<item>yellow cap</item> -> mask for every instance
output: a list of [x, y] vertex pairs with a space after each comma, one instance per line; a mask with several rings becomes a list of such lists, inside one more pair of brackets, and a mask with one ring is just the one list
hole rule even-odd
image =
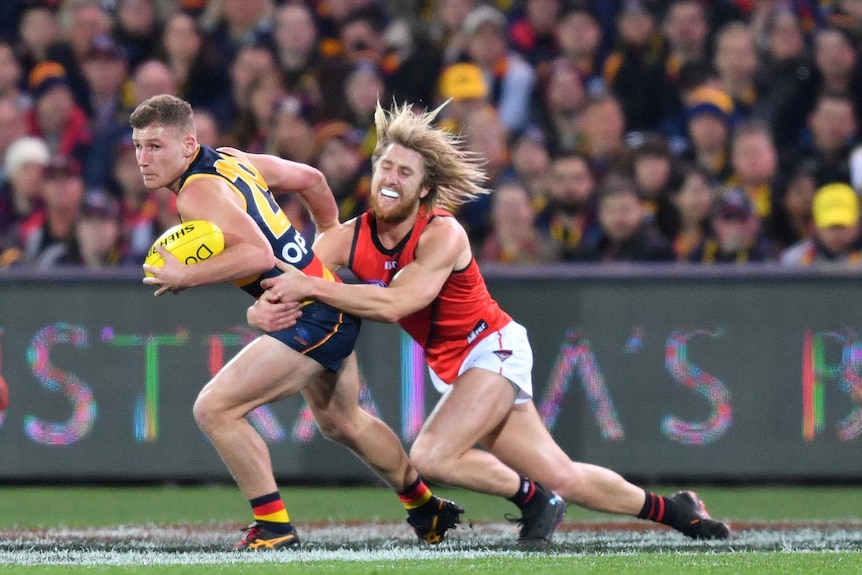
[[813, 215], [815, 225], [819, 228], [826, 228], [834, 226], [842, 226], [847, 227], [856, 225], [859, 219], [859, 202], [856, 192], [846, 183], [830, 183], [819, 188], [814, 195], [813, 204]]
[[440, 95], [445, 99], [451, 98], [457, 100], [484, 98], [488, 96], [488, 88], [482, 71], [477, 65], [470, 63], [457, 63], [449, 66], [443, 71], [440, 80]]

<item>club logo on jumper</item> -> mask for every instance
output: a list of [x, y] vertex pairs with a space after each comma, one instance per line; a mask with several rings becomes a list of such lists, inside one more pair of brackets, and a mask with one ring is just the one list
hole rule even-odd
[[513, 354], [512, 350], [495, 350], [497, 351], [493, 351], [493, 352], [498, 358], [501, 362], [503, 362], [507, 359], [513, 355]]
[[467, 337], [467, 343], [470, 344], [483, 332], [488, 329], [488, 325], [484, 320], [480, 320], [474, 327], [470, 333]]
[[384, 269], [387, 270], [392, 270], [397, 269], [397, 260], [389, 260], [384, 262]]

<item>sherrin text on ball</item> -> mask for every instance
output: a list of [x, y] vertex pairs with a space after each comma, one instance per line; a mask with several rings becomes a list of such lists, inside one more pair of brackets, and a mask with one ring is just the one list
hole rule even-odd
[[[157, 251], [156, 247], [161, 246], [184, 264], [189, 265], [208, 259], [224, 251], [224, 237], [222, 231], [214, 223], [204, 220], [189, 220], [172, 227], [165, 231], [152, 245], [145, 260], [145, 264], [155, 267], [162, 267], [164, 263], [162, 255]], [[146, 272], [147, 276], [152, 277], [151, 272]]]

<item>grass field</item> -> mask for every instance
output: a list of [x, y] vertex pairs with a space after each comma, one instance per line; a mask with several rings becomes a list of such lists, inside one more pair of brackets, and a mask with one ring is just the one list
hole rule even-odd
[[[251, 514], [238, 490], [231, 486], [198, 487], [36, 488], [0, 487], [0, 570], [3, 574], [34, 573], [140, 573], [165, 575], [225, 573], [283, 574], [462, 573], [478, 574], [647, 573], [743, 573], [747, 574], [810, 573], [862, 573], [862, 487], [795, 488], [783, 487], [731, 488], [706, 487], [697, 489], [713, 516], [731, 522], [735, 536], [728, 542], [695, 542], [665, 528], [641, 521], [593, 513], [572, 506], [551, 547], [541, 552], [523, 552], [512, 549], [517, 528], [501, 519], [515, 508], [503, 500], [460, 490], [436, 489], [437, 493], [458, 500], [466, 509], [464, 524], [437, 548], [418, 546], [393, 495], [383, 488], [329, 488], [287, 487], [281, 490], [305, 546], [302, 552], [239, 554], [225, 552], [249, 520]], [[661, 486], [655, 490], [668, 494], [675, 489]]]

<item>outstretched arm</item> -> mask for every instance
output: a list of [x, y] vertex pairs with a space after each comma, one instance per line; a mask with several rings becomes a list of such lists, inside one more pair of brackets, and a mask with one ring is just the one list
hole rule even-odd
[[465, 267], [472, 258], [466, 233], [453, 218], [438, 218], [424, 231], [417, 248], [415, 260], [400, 271], [387, 288], [369, 284], [345, 284], [309, 277], [288, 266], [279, 266], [285, 273], [280, 276], [264, 280], [261, 284], [267, 291], [262, 297], [271, 298], [275, 301], [294, 301], [312, 298], [322, 301], [357, 316], [384, 322], [394, 322], [429, 305], [437, 296], [453, 269]]

